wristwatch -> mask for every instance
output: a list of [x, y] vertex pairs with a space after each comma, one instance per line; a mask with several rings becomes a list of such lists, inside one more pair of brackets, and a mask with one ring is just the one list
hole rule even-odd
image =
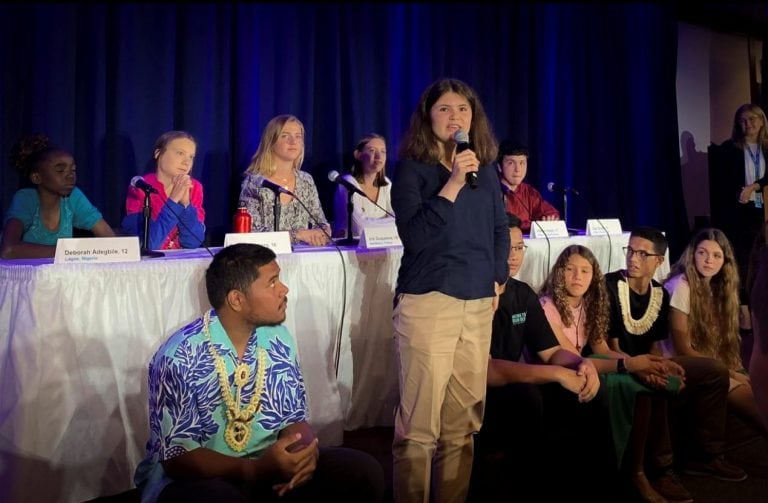
[[616, 369], [617, 373], [624, 374], [628, 372], [624, 362], [625, 362], [623, 358], [621, 358], [617, 360], [617, 365]]

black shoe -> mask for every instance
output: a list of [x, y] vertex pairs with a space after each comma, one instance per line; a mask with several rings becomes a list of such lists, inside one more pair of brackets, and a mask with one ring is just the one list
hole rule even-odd
[[738, 482], [747, 479], [747, 474], [741, 468], [732, 464], [725, 460], [724, 456], [720, 455], [712, 458], [709, 462], [694, 461], [689, 463], [683, 471], [690, 475], [705, 476], [709, 476], [726, 481]]
[[681, 482], [677, 474], [671, 469], [666, 469], [660, 476], [651, 482], [651, 484], [657, 492], [663, 496], [669, 503], [691, 503], [694, 501], [692, 496]]

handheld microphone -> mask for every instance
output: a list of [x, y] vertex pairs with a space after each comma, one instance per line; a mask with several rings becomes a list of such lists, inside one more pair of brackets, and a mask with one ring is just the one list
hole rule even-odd
[[355, 193], [365, 198], [370, 200], [370, 198], [361, 190], [347, 180], [340, 176], [339, 171], [333, 170], [328, 173], [328, 178], [331, 182], [339, 184], [345, 187], [347, 191]]
[[[459, 129], [454, 134], [453, 139], [456, 144], [456, 154], [460, 153], [466, 150], [470, 149], [469, 138], [468, 134], [463, 129]], [[468, 172], [466, 175], [466, 182], [472, 190], [477, 188], [477, 172]]]
[[270, 189], [276, 193], [281, 193], [289, 195], [295, 197], [293, 193], [285, 187], [279, 185], [269, 180], [261, 174], [255, 174], [254, 177], [257, 186], [264, 188]]
[[572, 187], [562, 187], [554, 182], [549, 182], [547, 185], [548, 192], [553, 192], [566, 193], [570, 192], [578, 196], [580, 195], [579, 191]]
[[142, 176], [137, 175], [132, 178], [130, 182], [130, 185], [135, 188], [143, 191], [146, 193], [151, 193], [158, 194], [158, 191], [154, 187], [144, 180]]

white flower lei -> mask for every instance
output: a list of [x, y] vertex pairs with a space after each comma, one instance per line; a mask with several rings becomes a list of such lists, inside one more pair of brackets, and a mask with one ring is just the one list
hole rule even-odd
[[637, 320], [633, 319], [631, 313], [630, 295], [628, 282], [619, 280], [617, 285], [619, 295], [618, 295], [624, 327], [630, 334], [637, 335], [642, 335], [649, 331], [658, 317], [662, 305], [663, 297], [662, 287], [656, 287], [651, 284], [651, 293], [648, 306], [643, 316]]

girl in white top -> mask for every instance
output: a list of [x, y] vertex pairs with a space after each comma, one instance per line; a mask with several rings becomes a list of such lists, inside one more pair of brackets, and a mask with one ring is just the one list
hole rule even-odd
[[[373, 220], [378, 220], [391, 217], [394, 213], [391, 204], [390, 190], [391, 182], [385, 174], [385, 169], [387, 156], [385, 139], [380, 135], [372, 133], [362, 138], [355, 147], [354, 154], [355, 160], [350, 174], [343, 175], [344, 179], [348, 181], [367, 195], [367, 199], [356, 193], [352, 197], [353, 206], [352, 221], [352, 233], [355, 238], [359, 237], [366, 222]], [[339, 184], [335, 195], [334, 210], [335, 219], [334, 226], [336, 237], [346, 237], [348, 222], [347, 204], [348, 200], [348, 190]]]
[[718, 229], [709, 228], [702, 230], [695, 235], [671, 271], [664, 285], [670, 294], [670, 339], [664, 341], [665, 353], [714, 358], [723, 363], [729, 369], [730, 381], [728, 402], [733, 411], [766, 436], [768, 432], [760, 421], [749, 377], [741, 360], [739, 332], [739, 279], [733, 248], [723, 232]]

